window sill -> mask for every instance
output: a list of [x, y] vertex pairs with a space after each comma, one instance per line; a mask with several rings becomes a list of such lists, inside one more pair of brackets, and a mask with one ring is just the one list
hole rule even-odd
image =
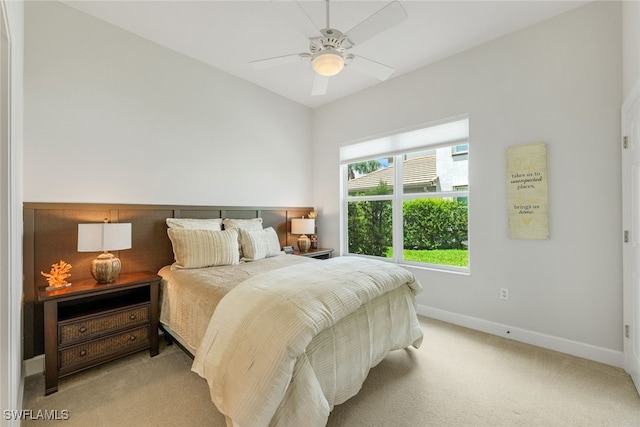
[[451, 266], [447, 266], [432, 264], [410, 262], [403, 260], [396, 260], [389, 258], [383, 258], [381, 257], [347, 253], [346, 255], [380, 260], [385, 262], [394, 263], [406, 268], [414, 268], [420, 270], [447, 273], [470, 276], [470, 269], [466, 268]]

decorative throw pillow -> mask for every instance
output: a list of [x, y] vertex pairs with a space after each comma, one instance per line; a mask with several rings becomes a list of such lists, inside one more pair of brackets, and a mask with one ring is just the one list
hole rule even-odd
[[169, 228], [167, 232], [172, 243], [175, 260], [172, 268], [201, 268], [214, 266], [239, 264], [239, 255], [237, 247], [238, 243], [238, 232], [234, 229], [221, 231], [178, 228]]
[[219, 218], [215, 219], [202, 219], [180, 218], [167, 218], [166, 221], [168, 228], [199, 229], [214, 230], [218, 231], [222, 230], [222, 219]]
[[281, 253], [280, 244], [277, 234], [272, 227], [267, 227], [269, 228], [258, 230], [251, 230], [239, 229], [240, 235], [240, 240], [243, 256], [243, 260], [253, 261], [269, 257], [277, 256]]
[[[239, 219], [225, 218], [222, 222], [225, 230], [229, 229], [233, 229], [256, 230], [263, 230], [263, 222], [262, 218], [243, 219]], [[243, 258], [242, 246], [238, 239], [238, 245], [239, 257]]]

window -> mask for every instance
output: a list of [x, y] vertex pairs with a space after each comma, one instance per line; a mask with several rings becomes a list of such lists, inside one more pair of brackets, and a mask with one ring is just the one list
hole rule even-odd
[[[468, 192], [468, 185], [461, 185], [459, 186], [454, 186], [454, 190], [457, 191], [464, 191]], [[466, 197], [456, 197], [455, 200], [460, 202], [464, 204], [466, 207], [468, 204], [468, 197], [464, 196]]]
[[341, 147], [341, 156], [344, 190], [343, 197], [344, 250], [349, 254], [386, 258], [401, 263], [435, 267], [456, 271], [468, 271], [468, 200], [469, 194], [468, 171], [468, 118]]
[[460, 144], [452, 147], [452, 155], [458, 155], [467, 154], [468, 152], [468, 144]]

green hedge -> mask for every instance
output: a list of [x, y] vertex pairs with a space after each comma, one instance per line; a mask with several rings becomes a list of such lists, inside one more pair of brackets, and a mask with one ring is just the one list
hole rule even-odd
[[466, 249], [464, 244], [468, 239], [468, 215], [466, 206], [462, 202], [440, 199], [418, 199], [404, 202], [403, 222], [404, 226], [404, 249], [422, 250], [445, 249]]
[[[468, 238], [467, 217], [467, 209], [464, 203], [456, 201], [437, 199], [418, 199], [404, 202], [404, 249], [421, 250], [450, 249], [466, 249], [465, 243]], [[390, 201], [362, 201], [348, 203], [348, 220], [349, 252], [383, 257], [387, 256], [387, 249], [392, 246], [392, 206]]]

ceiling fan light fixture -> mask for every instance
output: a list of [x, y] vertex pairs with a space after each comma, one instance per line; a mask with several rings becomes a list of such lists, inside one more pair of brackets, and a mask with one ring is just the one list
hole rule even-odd
[[312, 67], [317, 74], [328, 77], [338, 74], [344, 67], [344, 58], [337, 52], [333, 50], [327, 50], [316, 55], [312, 61]]

